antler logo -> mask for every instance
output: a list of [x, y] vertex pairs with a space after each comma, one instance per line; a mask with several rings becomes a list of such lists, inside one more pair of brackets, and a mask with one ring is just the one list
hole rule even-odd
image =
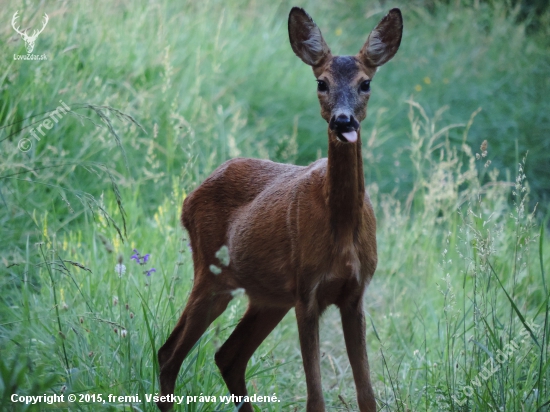
[[35, 29], [32, 35], [27, 35], [26, 30], [23, 32], [19, 30], [19, 27], [16, 27], [16, 21], [18, 17], [18, 10], [14, 15], [12, 19], [12, 26], [17, 33], [22, 36], [23, 40], [24, 40], [26, 49], [29, 54], [33, 51], [36, 40], [39, 34], [43, 31], [47, 24], [49, 20], [48, 16], [45, 12], [44, 16], [43, 27], [39, 30]]

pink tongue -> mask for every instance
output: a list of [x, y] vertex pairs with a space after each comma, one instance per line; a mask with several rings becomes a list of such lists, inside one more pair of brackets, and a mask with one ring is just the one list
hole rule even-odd
[[342, 133], [342, 136], [349, 142], [356, 142], [357, 138], [357, 132], [355, 131], [350, 131], [352, 132], [348, 132]]

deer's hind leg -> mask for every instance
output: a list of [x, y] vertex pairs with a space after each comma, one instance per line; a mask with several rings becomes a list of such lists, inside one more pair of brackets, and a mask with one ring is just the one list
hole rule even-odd
[[[216, 363], [228, 388], [230, 393], [239, 396], [246, 396], [247, 392], [245, 380], [245, 374], [248, 361], [261, 343], [282, 319], [290, 308], [272, 307], [260, 307], [250, 304], [245, 314], [237, 326], [228, 339], [217, 352], [215, 356]], [[253, 412], [251, 404], [247, 402], [241, 405], [239, 411], [242, 412]], [[239, 407], [238, 402], [235, 406]]]
[[[208, 327], [226, 308], [232, 297], [230, 293], [224, 291], [218, 292], [215, 283], [206, 279], [207, 282], [195, 283], [186, 306], [177, 324], [164, 345], [159, 349], [158, 354], [160, 373], [160, 383], [161, 395], [173, 394], [178, 373], [186, 356]], [[158, 404], [161, 411], [169, 411], [172, 407], [172, 403], [163, 402]]]

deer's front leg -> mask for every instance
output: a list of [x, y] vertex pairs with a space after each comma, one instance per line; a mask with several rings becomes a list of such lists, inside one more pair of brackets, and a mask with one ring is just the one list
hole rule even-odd
[[357, 395], [357, 400], [360, 412], [376, 412], [376, 404], [374, 394], [371, 383], [366, 347], [365, 318], [362, 301], [362, 297], [351, 302], [347, 303], [340, 308], [345, 341], [349, 359], [353, 373]]
[[325, 407], [324, 400], [322, 391], [320, 365], [319, 332], [319, 314], [316, 308], [312, 310], [308, 307], [307, 302], [300, 301], [295, 307], [303, 362], [306, 379], [307, 389], [307, 412], [325, 412]]

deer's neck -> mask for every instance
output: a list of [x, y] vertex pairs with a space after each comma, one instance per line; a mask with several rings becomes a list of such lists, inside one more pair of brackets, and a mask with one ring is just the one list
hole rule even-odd
[[361, 148], [360, 130], [357, 142], [353, 144], [338, 142], [335, 132], [329, 129], [329, 141], [327, 174], [325, 184], [325, 194], [329, 211], [331, 228], [336, 241], [353, 241], [361, 221], [365, 190], [364, 185], [363, 166]]

